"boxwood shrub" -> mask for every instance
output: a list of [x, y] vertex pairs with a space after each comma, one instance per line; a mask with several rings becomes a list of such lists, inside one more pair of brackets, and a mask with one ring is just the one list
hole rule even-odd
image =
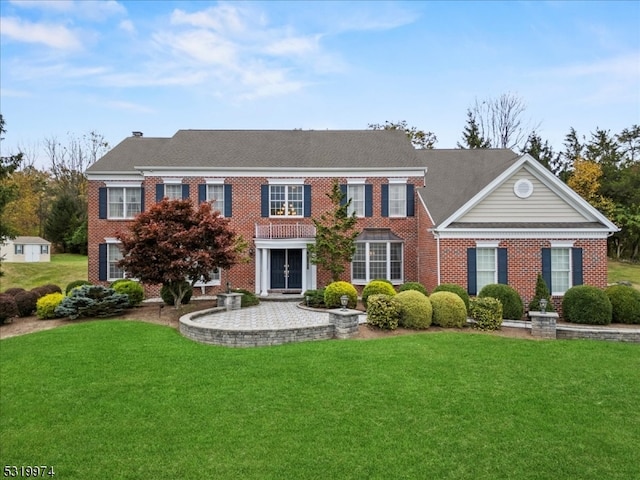
[[632, 287], [624, 285], [613, 285], [605, 289], [605, 291], [612, 305], [612, 321], [615, 323], [636, 324], [640, 324], [640, 292]]
[[36, 315], [41, 319], [49, 319], [58, 318], [61, 316], [56, 313], [56, 309], [65, 297], [62, 293], [57, 292], [53, 293], [50, 293], [43, 296], [38, 299], [36, 305]]
[[397, 294], [394, 298], [400, 305], [401, 309], [400, 320], [400, 324], [406, 328], [421, 329], [426, 329], [431, 325], [433, 312], [431, 303], [428, 297], [418, 291], [412, 290], [406, 290]]
[[365, 308], [367, 308], [367, 300], [370, 295], [379, 294], [384, 294], [389, 296], [393, 296], [397, 293], [391, 284], [387, 282], [378, 280], [372, 280], [364, 287], [362, 295], [362, 301]]
[[478, 295], [479, 298], [490, 297], [498, 299], [502, 303], [503, 309], [503, 318], [514, 320], [520, 320], [524, 313], [524, 306], [521, 298], [515, 289], [505, 284], [489, 284], [482, 288]]
[[14, 297], [19, 293], [26, 291], [25, 289], [18, 287], [13, 287], [8, 289], [3, 293], [9, 295], [10, 295]]
[[140, 283], [134, 280], [128, 279], [120, 279], [112, 284], [111, 287], [116, 293], [123, 294], [127, 295], [130, 308], [141, 304], [144, 299], [144, 290]]
[[435, 292], [429, 297], [432, 307], [432, 323], [439, 326], [449, 328], [453, 327], [457, 328], [461, 328], [467, 323], [467, 310], [463, 300], [456, 293], [445, 291]]
[[395, 301], [393, 296], [382, 294], [374, 294], [369, 296], [369, 299], [367, 311], [367, 321], [370, 325], [387, 330], [395, 330], [399, 324], [401, 308], [399, 303]]
[[260, 301], [254, 293], [244, 289], [235, 289], [233, 293], [238, 293], [242, 294], [241, 301], [241, 308], [258, 305]]
[[502, 312], [502, 304], [498, 299], [490, 297], [480, 298], [472, 299], [470, 303], [470, 315], [475, 320], [474, 327], [483, 330], [497, 330], [501, 328], [503, 315]]
[[428, 292], [426, 288], [422, 283], [418, 282], [406, 282], [398, 288], [398, 292], [409, 290], [413, 290], [418, 291], [424, 294], [424, 295], [428, 295]]
[[562, 302], [562, 306], [563, 316], [566, 321], [573, 323], [597, 325], [607, 325], [611, 323], [612, 319], [612, 305], [606, 293], [602, 290], [593, 286], [585, 285], [573, 286], [565, 292]]
[[457, 294], [463, 301], [465, 305], [467, 312], [469, 312], [470, 302], [470, 298], [468, 292], [462, 287], [456, 284], [446, 283], [445, 284], [441, 284], [436, 287], [435, 288], [432, 293], [443, 291], [451, 292]]
[[340, 299], [342, 295], [346, 295], [349, 297], [348, 308], [355, 308], [357, 305], [357, 300], [358, 298], [357, 291], [353, 285], [344, 281], [331, 282], [325, 289], [324, 298], [325, 305], [329, 308], [336, 308], [341, 307], [341, 303]]
[[304, 299], [305, 305], [315, 308], [325, 308], [326, 306], [324, 302], [324, 296], [325, 290], [326, 289], [322, 288], [317, 290], [311, 289], [304, 292]]

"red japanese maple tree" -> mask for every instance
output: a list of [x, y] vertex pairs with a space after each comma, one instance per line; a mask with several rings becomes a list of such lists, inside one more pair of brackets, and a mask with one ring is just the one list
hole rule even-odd
[[118, 232], [117, 237], [120, 241], [123, 258], [118, 262], [118, 266], [124, 269], [128, 276], [136, 278], [146, 284], [161, 284], [167, 286], [172, 295], [177, 309], [188, 289], [185, 280], [192, 286], [198, 280], [209, 281], [211, 273], [216, 268], [228, 269], [240, 261], [243, 244], [242, 239], [229, 228], [229, 219], [223, 218], [206, 202], [195, 208], [190, 200], [171, 200], [165, 199], [136, 217], [126, 232]]

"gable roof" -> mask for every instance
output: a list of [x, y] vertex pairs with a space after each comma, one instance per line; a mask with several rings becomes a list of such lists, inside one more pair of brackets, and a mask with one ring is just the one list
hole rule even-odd
[[299, 168], [315, 169], [320, 168], [416, 168], [423, 164], [403, 131], [379, 130], [334, 130], [318, 131], [288, 130], [179, 130], [172, 138], [158, 138], [132, 137], [127, 138], [87, 169], [87, 174], [125, 172], [156, 168], [212, 169]]
[[7, 244], [11, 243], [16, 244], [42, 245], [50, 245], [50, 242], [40, 237], [34, 236], [18, 236], [13, 239], [7, 239]]
[[438, 225], [455, 212], [518, 160], [519, 156], [510, 149], [451, 149], [433, 150], [425, 149], [416, 151], [422, 161], [422, 165], [426, 165], [425, 187], [417, 190], [425, 205], [435, 225]]

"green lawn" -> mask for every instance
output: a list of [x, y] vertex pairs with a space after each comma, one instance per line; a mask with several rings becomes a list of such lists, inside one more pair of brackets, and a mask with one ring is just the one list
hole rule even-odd
[[609, 260], [608, 263], [608, 279], [610, 283], [621, 281], [630, 281], [635, 288], [640, 290], [640, 264], [632, 264], [632, 263]]
[[28, 290], [38, 286], [51, 283], [60, 286], [63, 291], [68, 283], [75, 280], [87, 280], [88, 276], [87, 261], [87, 256], [72, 254], [55, 254], [51, 256], [51, 262], [33, 263], [14, 263], [2, 262], [2, 269], [5, 275], [0, 278], [0, 292], [13, 287], [20, 287]]
[[110, 320], [89, 322], [0, 341], [0, 465], [53, 465], [59, 479], [194, 479], [198, 478], [249, 479], [395, 479], [399, 478], [468, 479], [638, 479], [640, 460], [640, 349], [638, 345], [590, 341], [539, 341], [511, 339], [480, 334], [434, 333], [365, 341], [328, 341], [239, 350], [193, 343], [173, 329], [144, 323]]

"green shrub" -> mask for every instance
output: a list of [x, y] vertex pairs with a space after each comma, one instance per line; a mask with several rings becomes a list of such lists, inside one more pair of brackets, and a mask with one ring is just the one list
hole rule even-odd
[[59, 318], [60, 315], [56, 315], [56, 309], [65, 297], [61, 293], [55, 292], [57, 293], [50, 293], [43, 296], [38, 299], [36, 305], [36, 315], [41, 319], [46, 319]]
[[489, 284], [482, 288], [478, 295], [479, 298], [490, 297], [498, 299], [502, 303], [503, 309], [503, 318], [514, 320], [520, 320], [524, 313], [524, 307], [523, 302], [516, 290], [508, 285], [502, 284]]
[[144, 299], [144, 290], [140, 283], [134, 280], [128, 279], [120, 279], [112, 284], [111, 287], [116, 293], [127, 295], [130, 308], [141, 304]]
[[432, 306], [427, 296], [415, 290], [407, 290], [397, 294], [394, 298], [400, 305], [401, 309], [400, 324], [406, 328], [425, 329], [431, 325], [432, 321]]
[[18, 287], [12, 287], [14, 288], [9, 288], [3, 293], [11, 296], [14, 297], [19, 293], [26, 291], [25, 289]]
[[90, 282], [89, 282], [85, 280], [76, 280], [71, 282], [66, 286], [65, 293], [67, 295], [69, 295], [71, 291], [72, 290], [77, 287], [84, 285], [90, 285]]
[[612, 304], [612, 321], [615, 323], [636, 324], [640, 324], [640, 292], [632, 287], [624, 285], [613, 285], [604, 290]]
[[315, 308], [325, 308], [326, 306], [324, 302], [324, 298], [325, 288], [314, 290], [311, 289], [304, 292], [304, 299], [305, 305]]
[[362, 301], [365, 308], [367, 308], [367, 300], [370, 295], [379, 294], [383, 294], [387, 295], [392, 296], [396, 294], [395, 290], [391, 284], [387, 282], [379, 280], [372, 280], [364, 287], [362, 295]]
[[235, 289], [233, 293], [238, 293], [242, 294], [241, 301], [241, 308], [258, 305], [260, 301], [254, 293], [247, 290], [241, 289]]
[[435, 292], [429, 297], [432, 307], [432, 323], [439, 326], [449, 328], [453, 327], [457, 328], [461, 328], [467, 323], [467, 310], [463, 300], [455, 293], [445, 291]]
[[[168, 284], [164, 284], [161, 288], [160, 295], [165, 304], [171, 306], [175, 305], [174, 299]], [[181, 289], [186, 287], [186, 293], [182, 299], [181, 304], [187, 304], [189, 303], [193, 293], [193, 289], [190, 283], [186, 281], [184, 281], [179, 284]]]
[[393, 330], [397, 328], [400, 320], [400, 305], [394, 300], [394, 296], [382, 294], [374, 294], [369, 296], [367, 312], [367, 321], [370, 325], [387, 330]]
[[370, 281], [379, 281], [384, 282], [392, 286], [393, 286], [393, 284], [390, 280], [383, 278], [379, 278], [375, 279], [371, 279]]
[[60, 317], [68, 317], [71, 319], [76, 319], [80, 317], [90, 317], [103, 318], [119, 314], [129, 306], [129, 300], [126, 294], [117, 293], [114, 289], [98, 285], [82, 285], [72, 290], [69, 296], [65, 297], [55, 309], [55, 314]]
[[12, 295], [4, 293], [6, 294], [0, 294], [0, 324], [6, 323], [8, 321], [12, 318], [19, 315], [18, 307], [17, 307], [15, 299]]
[[418, 282], [406, 282], [398, 288], [398, 292], [406, 291], [409, 290], [413, 290], [418, 291], [426, 296], [428, 295], [428, 292], [426, 288], [422, 283]]
[[357, 305], [357, 297], [358, 299], [357, 291], [353, 285], [347, 282], [341, 281], [337, 281], [330, 284], [325, 288], [324, 297], [325, 305], [329, 308], [334, 308], [341, 307], [340, 297], [343, 295], [347, 295], [349, 297], [348, 308], [355, 308]]
[[451, 292], [457, 294], [463, 301], [465, 305], [467, 312], [469, 312], [470, 304], [470, 298], [468, 292], [462, 287], [458, 285], [454, 284], [440, 284], [434, 289], [432, 293], [443, 291]]
[[481, 298], [472, 299], [470, 303], [470, 314], [474, 321], [475, 319], [474, 327], [483, 330], [493, 331], [501, 328], [503, 316], [502, 311], [502, 305], [499, 299], [489, 297], [485, 297]]
[[611, 323], [612, 319], [612, 305], [606, 293], [602, 289], [587, 285], [581, 285], [572, 287], [565, 292], [562, 302], [563, 317], [567, 322], [583, 324], [600, 325], [607, 325]]
[[551, 312], [555, 311], [551, 296], [547, 285], [542, 275], [538, 274], [536, 282], [534, 297], [528, 306], [528, 311], [540, 311], [540, 299], [547, 299], [547, 304], [546, 311]]
[[36, 310], [36, 305], [38, 297], [34, 292], [28, 291], [23, 291], [16, 294], [14, 298], [18, 309], [18, 313], [20, 317], [24, 317], [31, 316]]

